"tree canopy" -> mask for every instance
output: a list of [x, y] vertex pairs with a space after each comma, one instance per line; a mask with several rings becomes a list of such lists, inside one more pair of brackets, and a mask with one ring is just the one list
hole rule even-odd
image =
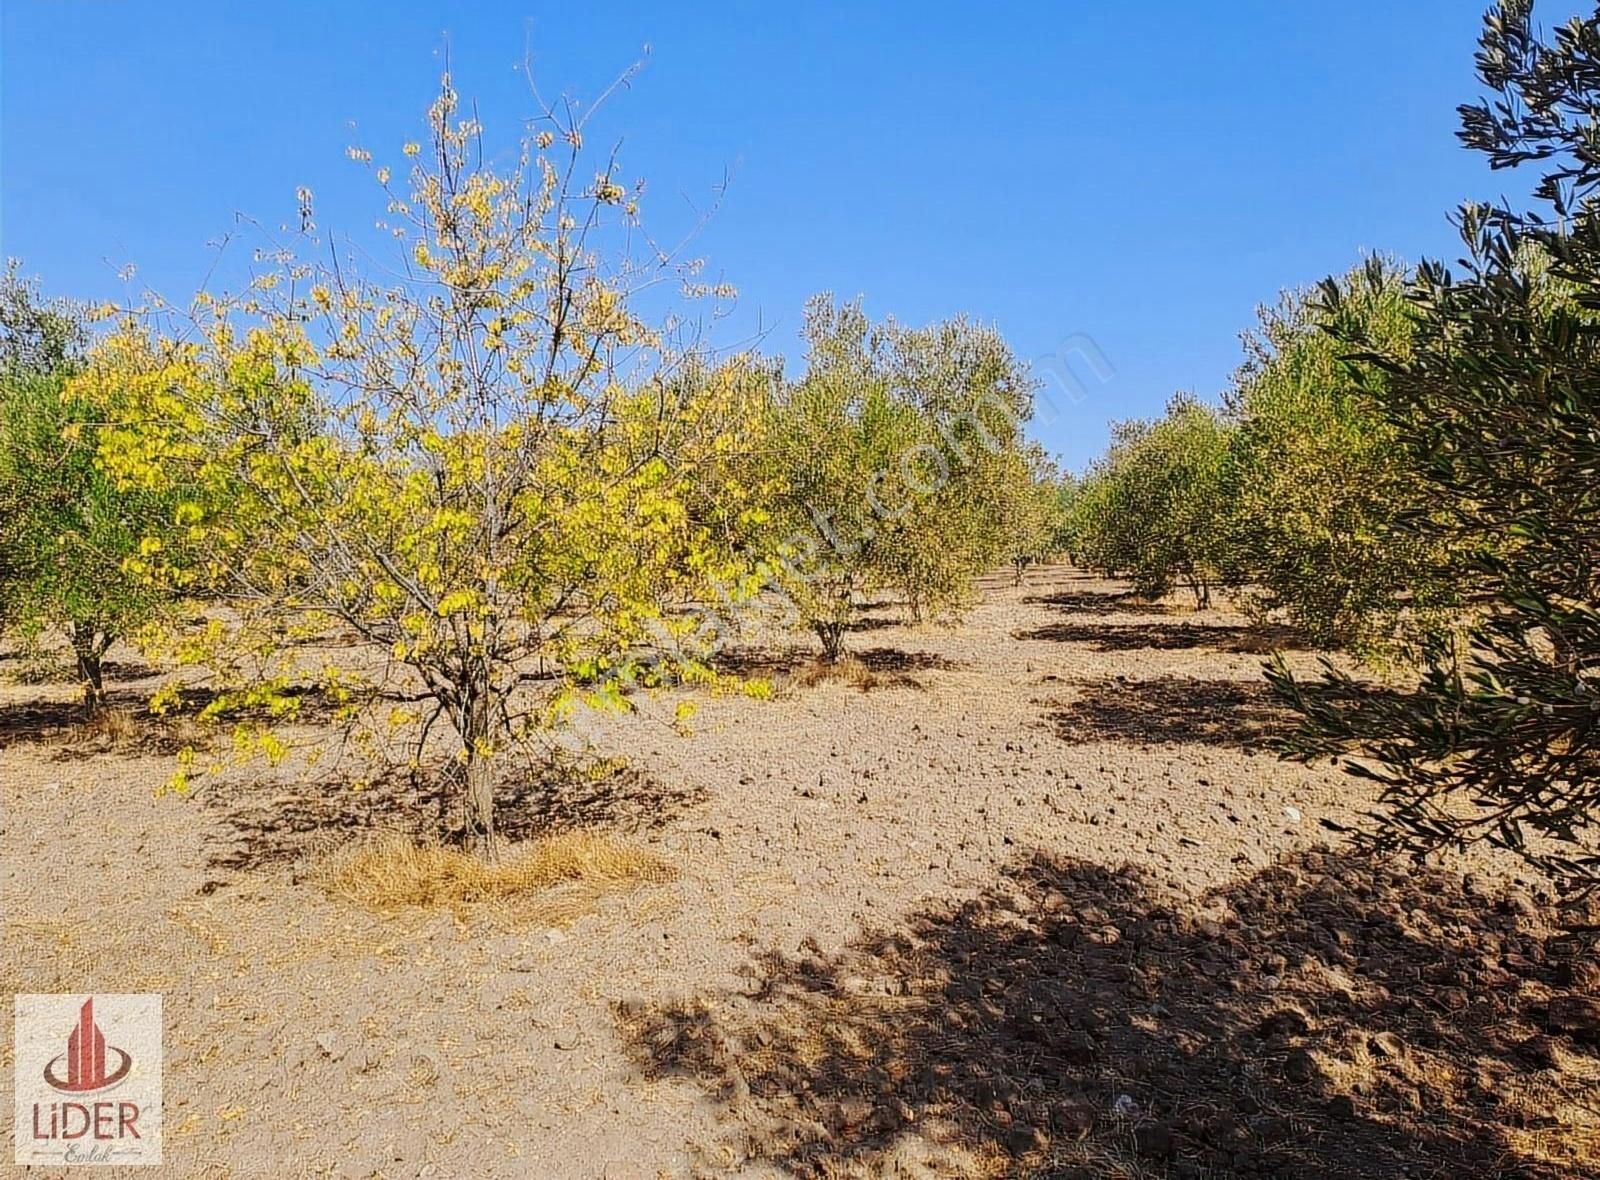
[[103, 408], [71, 393], [70, 381], [83, 365], [88, 336], [84, 310], [67, 303], [42, 300], [37, 287], [11, 266], [0, 283], [0, 623], [32, 642], [53, 631], [65, 637], [86, 703], [93, 710], [105, 703], [102, 663], [112, 643], [159, 619], [172, 605], [172, 594], [144, 576], [157, 563], [178, 573], [190, 523], [169, 493], [120, 486], [96, 460], [104, 422]]
[[1537, 165], [1536, 208], [1528, 213], [1470, 203], [1458, 215], [1467, 258], [1459, 274], [1434, 261], [1420, 266], [1406, 293], [1416, 329], [1410, 351], [1397, 351], [1343, 313], [1348, 294], [1326, 283], [1330, 327], [1366, 370], [1383, 375], [1367, 388], [1422, 481], [1428, 510], [1407, 518], [1419, 544], [1458, 545], [1485, 599], [1464, 637], [1430, 642], [1417, 691], [1393, 695], [1332, 671], [1319, 683], [1299, 683], [1280, 663], [1271, 673], [1275, 685], [1307, 718], [1296, 749], [1305, 757], [1333, 753], [1383, 787], [1383, 811], [1370, 843], [1417, 853], [1483, 840], [1511, 849], [1569, 884], [1600, 881], [1596, 825], [1600, 791], [1600, 392], [1600, 226], [1592, 113], [1600, 104], [1600, 14], [1570, 21], [1545, 42], [1534, 33], [1530, 3], [1508, 1], [1489, 11], [1477, 60], [1479, 75], [1494, 97], [1462, 108], [1462, 139], [1498, 168]]

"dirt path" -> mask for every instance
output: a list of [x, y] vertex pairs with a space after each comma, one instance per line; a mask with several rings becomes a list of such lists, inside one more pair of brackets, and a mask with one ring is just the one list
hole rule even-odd
[[590, 798], [580, 814], [655, 817], [635, 832], [679, 868], [674, 883], [611, 898], [566, 929], [514, 929], [433, 914], [384, 919], [334, 903], [304, 881], [294, 856], [256, 855], [251, 815], [321, 816], [344, 800], [286, 804], [284, 782], [237, 783], [210, 802], [152, 795], [171, 763], [40, 736], [63, 694], [9, 685], [0, 700], [5, 991], [162, 991], [166, 1006], [167, 1172], [176, 1176], [686, 1177], [693, 1174], [1178, 1176], [1225, 1175], [1578, 1175], [1600, 1155], [1594, 1049], [1577, 1034], [1538, 1039], [1550, 995], [1594, 979], [1594, 945], [1554, 930], [1535, 886], [1493, 876], [1392, 877], [1310, 849], [1365, 805], [1344, 775], [1280, 763], [1263, 745], [1282, 721], [1260, 687], [1260, 653], [1281, 640], [1230, 614], [1142, 606], [1070, 570], [1041, 570], [1019, 590], [997, 580], [961, 628], [908, 628], [879, 611], [851, 639], [880, 684], [796, 687], [776, 702], [708, 698], [684, 737], [665, 699], [630, 717], [585, 717], [581, 734], [640, 769], [639, 799]]

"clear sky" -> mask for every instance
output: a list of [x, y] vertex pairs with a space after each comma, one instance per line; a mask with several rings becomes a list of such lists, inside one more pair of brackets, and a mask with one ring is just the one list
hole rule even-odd
[[[362, 229], [376, 212], [369, 177], [343, 154], [353, 142], [393, 158], [401, 140], [418, 135], [447, 40], [458, 89], [476, 99], [489, 132], [511, 136], [531, 110], [518, 68], [529, 44], [542, 91], [591, 97], [650, 46], [645, 70], [608, 112], [601, 133], [622, 139], [625, 171], [647, 179], [646, 223], [665, 238], [691, 227], [726, 175], [730, 183], [696, 250], [742, 293], [737, 313], [719, 329], [729, 341], [762, 325], [769, 350], [795, 355], [802, 302], [816, 290], [865, 296], [868, 312], [918, 323], [963, 311], [999, 326], [1019, 354], [1046, 369], [1063, 347], [1092, 339], [1111, 367], [1076, 403], [1062, 397], [1034, 433], [1076, 468], [1103, 447], [1107, 420], [1157, 412], [1174, 389], [1216, 397], [1239, 359], [1238, 335], [1276, 292], [1349, 267], [1364, 250], [1456, 257], [1447, 214], [1464, 198], [1522, 197], [1521, 177], [1493, 174], [1454, 141], [1455, 105], [1478, 94], [1471, 64], [1482, 4], [1452, 0], [1273, 0], [1016, 3], [559, 4], [536, 0], [233, 3], [215, 0], [4, 0], [0, 7], [0, 246], [57, 293], [98, 300], [125, 293], [115, 274], [126, 263], [168, 297], [190, 295], [213, 261], [208, 246], [245, 212], [269, 223], [290, 218], [298, 184], [315, 190], [324, 227]], [[1543, 24], [1565, 20], [1571, 6], [1544, 6]]]

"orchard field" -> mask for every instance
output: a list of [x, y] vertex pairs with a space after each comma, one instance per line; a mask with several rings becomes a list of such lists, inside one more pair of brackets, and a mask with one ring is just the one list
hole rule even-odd
[[1339, 771], [1282, 763], [1266, 746], [1287, 722], [1261, 682], [1259, 653], [1283, 641], [1237, 613], [1133, 599], [1125, 587], [1060, 566], [985, 580], [982, 600], [962, 627], [909, 626], [896, 602], [866, 613], [859, 633], [866, 677], [806, 681], [812, 658], [780, 643], [740, 649], [741, 658], [773, 665], [776, 699], [708, 698], [689, 733], [674, 728], [674, 699], [584, 726], [592, 756], [628, 760], [608, 781], [520, 781], [503, 822], [530, 840], [583, 825], [655, 856], [670, 875], [595, 897], [579, 884], [560, 886], [530, 913], [504, 902], [376, 912], [329, 895], [314, 876], [318, 850], [434, 822], [432, 803], [401, 782], [342, 797], [311, 786], [291, 766], [188, 798], [153, 793], [169, 772], [168, 727], [137, 718], [150, 669], [120, 658], [109, 694], [130, 719], [84, 736], [67, 686], [8, 687], [3, 772], [7, 990], [160, 990], [167, 1012], [168, 1162], [182, 1176], [261, 1176], [260, 1159], [305, 1161], [277, 1174], [361, 1176], [1020, 1175], [1582, 1175], [1596, 1165], [1598, 1067], [1582, 1036], [1551, 1032], [1550, 1000], [1595, 973], [1592, 938], [1563, 928], [1548, 886], [1484, 855], [1429, 873], [1354, 859], [1322, 824], [1353, 824], [1372, 800]]

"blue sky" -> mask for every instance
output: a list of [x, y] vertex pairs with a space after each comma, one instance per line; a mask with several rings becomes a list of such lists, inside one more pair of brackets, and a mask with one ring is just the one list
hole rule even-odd
[[[622, 140], [625, 171], [647, 179], [646, 224], [667, 239], [693, 226], [726, 175], [731, 182], [695, 250], [742, 293], [737, 312], [717, 330], [730, 341], [763, 327], [769, 350], [795, 355], [802, 302], [815, 290], [865, 296], [868, 312], [918, 323], [960, 312], [997, 324], [1019, 354], [1049, 369], [1051, 356], [1091, 340], [1111, 366], [1076, 402], [1062, 397], [1034, 433], [1076, 468], [1101, 449], [1109, 419], [1155, 413], [1177, 388], [1215, 397], [1225, 386], [1257, 304], [1354, 263], [1363, 250], [1456, 257], [1447, 215], [1464, 197], [1523, 196], [1520, 176], [1494, 175], [1454, 141], [1455, 105], [1478, 94], [1471, 66], [1481, 7], [1456, 0], [1037, 3], [592, 4], [383, 2], [238, 4], [181, 0], [5, 0], [0, 15], [0, 252], [22, 259], [52, 293], [95, 299], [121, 295], [120, 266], [169, 296], [192, 294], [214, 260], [208, 247], [244, 212], [271, 224], [291, 217], [298, 184], [314, 189], [325, 228], [362, 230], [377, 212], [368, 177], [343, 154], [355, 142], [388, 156], [418, 131], [448, 42], [458, 89], [475, 98], [491, 134], [511, 135], [530, 109], [518, 67], [529, 44], [542, 91], [591, 97], [650, 46], [644, 71], [607, 112], [598, 134]], [[1557, 24], [1570, 10], [1545, 7], [1542, 23]]]

